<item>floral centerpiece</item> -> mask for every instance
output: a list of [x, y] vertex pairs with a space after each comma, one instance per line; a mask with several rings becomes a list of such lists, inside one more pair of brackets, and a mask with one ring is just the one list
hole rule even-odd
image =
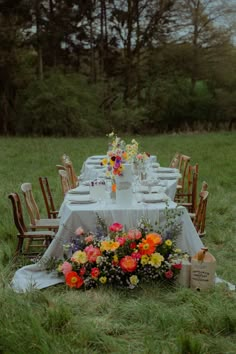
[[130, 163], [137, 162], [139, 163], [150, 156], [149, 154], [145, 153], [139, 153], [139, 145], [137, 141], [133, 138], [130, 144], [126, 144], [124, 140], [123, 140], [113, 132], [107, 135], [107, 136], [112, 139], [108, 145], [109, 147], [107, 153], [107, 157], [102, 160], [101, 163], [102, 166], [107, 166], [107, 176], [111, 177], [118, 176], [122, 176], [124, 169], [124, 163]]
[[123, 287], [134, 288], [140, 283], [162, 279], [174, 281], [182, 266], [181, 262], [184, 256], [180, 249], [176, 248], [174, 239], [169, 236], [152, 231], [143, 220], [137, 228], [131, 229], [124, 231], [123, 225], [119, 223], [113, 223], [109, 228], [108, 234], [104, 233], [102, 237], [98, 237], [92, 233], [85, 233], [81, 227], [76, 230], [77, 242], [72, 242], [66, 249], [67, 259], [61, 260], [57, 268], [59, 274], [64, 275], [66, 284], [71, 288], [89, 288], [107, 284]]

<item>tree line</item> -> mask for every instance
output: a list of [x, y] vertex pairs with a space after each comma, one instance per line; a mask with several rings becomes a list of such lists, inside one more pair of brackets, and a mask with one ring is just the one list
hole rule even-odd
[[236, 54], [235, 39], [236, 35], [234, 19], [236, 4], [230, 1], [191, 0], [36, 0], [0, 0], [0, 134], [16, 135], [55, 135], [59, 136], [103, 134], [111, 129], [118, 131], [133, 133], [156, 133], [183, 130], [233, 128], [236, 120]]

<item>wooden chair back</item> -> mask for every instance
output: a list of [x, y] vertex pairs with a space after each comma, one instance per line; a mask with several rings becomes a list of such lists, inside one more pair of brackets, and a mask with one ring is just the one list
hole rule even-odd
[[180, 154], [181, 153], [176, 152], [170, 163], [169, 167], [174, 168], [179, 168]]
[[58, 173], [60, 177], [61, 184], [63, 195], [64, 196], [65, 196], [67, 192], [71, 189], [70, 184], [69, 178], [67, 172], [63, 170], [59, 170]]
[[187, 188], [186, 192], [177, 191], [177, 192], [175, 196], [175, 200], [177, 203], [186, 207], [190, 213], [194, 213], [196, 212], [197, 204], [197, 192], [198, 174], [198, 169], [199, 171], [198, 164], [197, 164], [193, 165], [189, 165], [188, 167], [187, 180]]
[[40, 220], [40, 216], [39, 209], [33, 195], [31, 183], [24, 183], [21, 185], [21, 189], [23, 193], [25, 199], [26, 205], [27, 210], [30, 218], [30, 221], [32, 225], [36, 225], [36, 220]]
[[61, 170], [65, 170], [66, 172], [66, 169], [64, 165], [58, 165], [60, 164], [56, 165], [57, 171]]
[[54, 200], [53, 199], [50, 186], [49, 185], [48, 178], [46, 177], [39, 177], [39, 182], [43, 196], [47, 212], [48, 218], [56, 218], [58, 214], [58, 212], [55, 208]]
[[78, 187], [78, 179], [75, 172], [73, 165], [71, 161], [67, 161], [66, 163], [65, 161], [65, 167], [68, 175], [71, 188], [76, 188], [77, 185]]
[[18, 194], [19, 193], [10, 193], [8, 196], [8, 197], [11, 201], [12, 205], [14, 222], [17, 229], [20, 234], [24, 234], [27, 230], [27, 228], [25, 225], [22, 210], [22, 206], [20, 198]]
[[206, 232], [205, 231], [206, 215], [207, 205], [209, 194], [210, 193], [206, 190], [207, 186], [206, 182], [204, 182], [204, 184], [202, 187], [202, 189], [199, 195], [199, 202], [197, 208], [196, 213], [193, 220], [193, 223], [200, 237], [204, 236]]
[[181, 177], [178, 182], [178, 189], [180, 189], [183, 193], [185, 189], [185, 185], [187, 170], [188, 166], [191, 158], [189, 156], [181, 154], [180, 157], [179, 164], [178, 168], [180, 173], [181, 173]]
[[[8, 197], [11, 201], [12, 205], [14, 221], [16, 227], [18, 231], [18, 241], [16, 249], [16, 255], [20, 253], [25, 255], [30, 256], [38, 254], [41, 250], [47, 248], [50, 243], [52, 239], [55, 235], [55, 233], [51, 231], [28, 231], [25, 225], [22, 210], [22, 206], [21, 201], [19, 196], [17, 192], [8, 194]], [[23, 246], [23, 244], [25, 239], [27, 239], [27, 245]], [[29, 247], [33, 247], [34, 251], [29, 252]], [[37, 241], [36, 243], [33, 241]], [[36, 251], [37, 248], [37, 253]]]

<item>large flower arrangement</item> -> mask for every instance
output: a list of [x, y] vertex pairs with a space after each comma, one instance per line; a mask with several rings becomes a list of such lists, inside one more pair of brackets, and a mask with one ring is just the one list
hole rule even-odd
[[180, 270], [182, 266], [181, 262], [184, 256], [180, 249], [175, 248], [175, 241], [169, 237], [163, 236], [157, 232], [149, 231], [143, 221], [138, 229], [131, 229], [125, 232], [122, 224], [116, 222], [110, 226], [108, 234], [99, 239], [95, 234], [87, 233], [80, 227], [75, 231], [77, 236], [66, 250], [66, 254], [71, 253], [68, 258], [61, 261], [57, 269], [60, 275], [64, 275], [66, 284], [71, 288], [89, 288], [107, 284], [123, 287], [134, 288], [140, 283], [160, 279], [164, 279], [173, 281]]
[[107, 135], [112, 140], [108, 145], [109, 147], [107, 153], [107, 157], [101, 161], [101, 165], [107, 166], [107, 176], [111, 177], [114, 176], [119, 176], [123, 174], [124, 166], [125, 161], [129, 163], [142, 161], [147, 158], [150, 156], [146, 153], [139, 153], [139, 145], [137, 141], [133, 138], [130, 144], [126, 144], [124, 140], [123, 140], [113, 132]]

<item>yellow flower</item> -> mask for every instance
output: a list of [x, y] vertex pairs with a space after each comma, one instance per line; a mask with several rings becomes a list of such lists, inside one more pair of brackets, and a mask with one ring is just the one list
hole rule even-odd
[[99, 278], [99, 281], [103, 284], [105, 284], [107, 281], [107, 277], [105, 276], [103, 276]]
[[149, 262], [149, 264], [150, 264], [155, 267], [157, 268], [161, 266], [162, 261], [164, 261], [164, 257], [159, 253], [153, 253], [151, 256], [151, 258]]
[[82, 264], [86, 263], [88, 259], [87, 258], [87, 254], [84, 252], [80, 250], [78, 251], [77, 251], [72, 255], [71, 260], [72, 261], [77, 263]]
[[59, 264], [57, 268], [58, 273], [59, 272], [62, 272], [62, 264]]
[[101, 244], [100, 249], [102, 252], [105, 251], [114, 251], [120, 246], [119, 242], [111, 241], [102, 241]]
[[101, 160], [101, 164], [103, 165], [107, 165], [108, 161], [107, 158], [105, 158]]
[[113, 256], [113, 261], [117, 263], [118, 261], [118, 256], [116, 255]]
[[174, 253], [181, 253], [181, 249], [177, 248], [174, 250]]
[[136, 286], [138, 284], [139, 280], [137, 276], [136, 275], [132, 275], [129, 279], [131, 284], [132, 285]]
[[148, 264], [149, 260], [149, 259], [148, 255], [142, 255], [141, 260], [141, 264], [144, 265]]
[[165, 241], [165, 244], [170, 247], [172, 245], [172, 241], [169, 239]]

